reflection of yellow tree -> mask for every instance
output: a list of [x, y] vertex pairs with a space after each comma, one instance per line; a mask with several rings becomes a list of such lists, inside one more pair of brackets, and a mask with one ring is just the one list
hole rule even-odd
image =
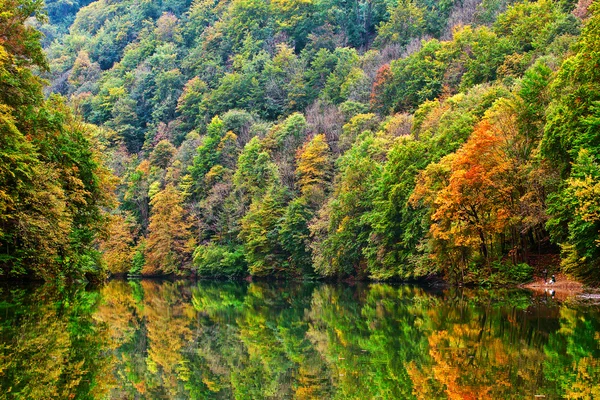
[[140, 327], [139, 317], [136, 317], [135, 302], [133, 298], [131, 289], [126, 281], [113, 281], [101, 288], [102, 301], [94, 315], [94, 319], [107, 325], [109, 330], [110, 345], [113, 350], [130, 341], [135, 333]]
[[162, 386], [173, 395], [177, 394], [178, 378], [184, 378], [188, 371], [188, 367], [183, 360], [182, 350], [185, 344], [191, 340], [192, 333], [190, 327], [195, 312], [189, 301], [183, 298], [180, 288], [183, 283], [179, 282], [172, 283], [168, 282], [159, 283], [151, 281], [142, 281], [142, 286], [145, 294], [144, 299], [144, 309], [143, 314], [146, 320], [146, 325], [148, 341], [148, 354], [147, 363], [149, 372], [156, 374], [160, 373], [162, 377]]
[[561, 326], [558, 332], [551, 337], [548, 345], [550, 356], [546, 366], [550, 379], [558, 381], [564, 391], [561, 395], [567, 399], [600, 399], [600, 358], [600, 333], [597, 323], [587, 315], [583, 314], [580, 310], [563, 305], [560, 310], [560, 318]]
[[91, 316], [95, 303], [95, 295], [82, 291], [58, 295], [52, 288], [43, 287], [36, 292], [26, 294], [24, 303], [10, 304], [3, 300], [5, 309], [0, 330], [0, 398], [47, 399], [68, 399], [77, 398], [88, 399], [105, 397], [114, 382], [112, 375], [113, 357], [105, 351], [104, 344], [107, 339], [107, 330], [104, 324], [94, 324]]
[[576, 375], [576, 380], [567, 390], [564, 398], [571, 399], [600, 399], [600, 359], [592, 357], [585, 357], [579, 361], [575, 367]]
[[114, 373], [120, 380], [119, 388], [110, 394], [114, 397], [130, 398], [139, 396], [164, 397], [179, 396], [186, 391], [183, 385], [189, 374], [189, 367], [183, 357], [184, 346], [193, 339], [190, 325], [196, 314], [184, 289], [185, 282], [170, 282], [148, 281], [135, 282], [111, 281], [101, 289], [102, 302], [94, 316], [95, 320], [110, 327], [110, 346], [118, 357], [119, 363], [116, 367]]

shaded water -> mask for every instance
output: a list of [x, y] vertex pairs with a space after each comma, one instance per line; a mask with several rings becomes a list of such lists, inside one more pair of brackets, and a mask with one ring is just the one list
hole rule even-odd
[[368, 399], [477, 399], [555, 398], [600, 398], [600, 311], [598, 306], [567, 303], [519, 290], [462, 290], [430, 291], [416, 286], [375, 284], [361, 285], [145, 281], [112, 281], [97, 290], [69, 289], [60, 291], [47, 287], [0, 287], [0, 398], [53, 399], [117, 398], [122, 399], [151, 398], [228, 398], [251, 399], [269, 398]]

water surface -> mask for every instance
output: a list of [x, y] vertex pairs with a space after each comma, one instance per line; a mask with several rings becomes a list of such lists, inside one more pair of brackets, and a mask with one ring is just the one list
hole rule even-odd
[[418, 286], [374, 284], [356, 285], [166, 281], [114, 281], [96, 289], [0, 286], [0, 398], [47, 399], [233, 399], [513, 399], [600, 398], [600, 311], [598, 306], [557, 301], [550, 296], [517, 290], [429, 290]]

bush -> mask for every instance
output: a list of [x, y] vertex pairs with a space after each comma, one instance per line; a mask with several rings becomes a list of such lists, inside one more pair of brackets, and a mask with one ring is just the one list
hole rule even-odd
[[525, 263], [514, 264], [510, 262], [495, 261], [491, 265], [491, 274], [482, 274], [483, 278], [478, 282], [483, 285], [492, 286], [518, 284], [524, 283], [531, 280], [533, 276], [533, 267]]
[[141, 241], [138, 245], [134, 253], [132, 261], [132, 265], [128, 273], [131, 276], [140, 276], [145, 263], [145, 258], [144, 254], [145, 250], [145, 241]]
[[219, 245], [211, 242], [210, 244], [198, 246], [194, 253], [193, 263], [198, 275], [206, 277], [239, 277], [247, 274], [247, 264], [245, 260], [243, 249], [240, 245], [232, 247]]

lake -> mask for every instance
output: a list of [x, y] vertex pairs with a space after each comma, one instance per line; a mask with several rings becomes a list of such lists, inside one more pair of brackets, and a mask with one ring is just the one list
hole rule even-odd
[[409, 285], [365, 284], [206, 282], [144, 280], [113, 280], [98, 288], [0, 285], [0, 398], [47, 399], [211, 399], [293, 399], [465, 399], [600, 398], [600, 306], [573, 301], [560, 301], [545, 293], [537, 294], [523, 290], [431, 289]]

